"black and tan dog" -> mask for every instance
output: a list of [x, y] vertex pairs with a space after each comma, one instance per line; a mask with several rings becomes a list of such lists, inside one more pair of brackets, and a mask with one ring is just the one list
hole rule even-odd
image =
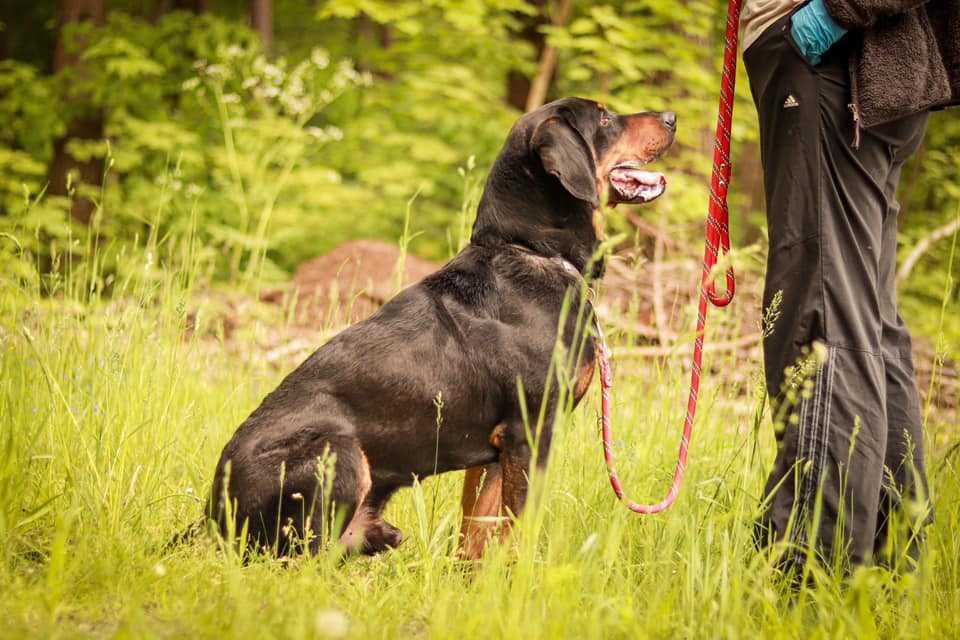
[[[559, 385], [546, 385], [566, 292], [588, 276], [600, 276], [603, 266], [590, 266], [599, 243], [601, 199], [609, 204], [649, 202], [665, 191], [663, 175], [640, 168], [672, 145], [676, 124], [673, 112], [616, 115], [597, 102], [575, 98], [555, 101], [518, 119], [488, 176], [469, 245], [442, 269], [400, 293], [372, 316], [339, 333], [286, 377], [240, 427], [221, 453], [206, 513], [224, 532], [246, 528], [254, 544], [284, 553], [293, 550], [290, 541], [319, 530], [323, 504], [336, 504], [342, 516], [341, 541], [350, 549], [373, 554], [399, 545], [402, 533], [381, 518], [385, 506], [396, 490], [435, 473], [467, 469], [464, 491], [463, 554], [478, 558], [489, 533], [488, 516], [522, 513], [533, 451], [523, 419], [524, 407], [534, 416], [543, 403], [546, 414], [538, 444], [537, 464], [546, 463]], [[574, 404], [586, 393], [594, 370], [594, 347], [588, 336], [570, 378], [575, 379]], [[562, 340], [569, 349], [577, 340], [578, 299], [575, 295]], [[324, 490], [317, 459], [331, 459], [335, 453], [333, 483]], [[438, 429], [435, 398], [442, 397], [442, 423]]]

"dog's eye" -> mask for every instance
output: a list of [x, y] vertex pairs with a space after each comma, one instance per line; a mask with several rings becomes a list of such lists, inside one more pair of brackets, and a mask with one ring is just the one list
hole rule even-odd
[[608, 111], [601, 112], [599, 123], [601, 127], [606, 127], [612, 122], [612, 118]]

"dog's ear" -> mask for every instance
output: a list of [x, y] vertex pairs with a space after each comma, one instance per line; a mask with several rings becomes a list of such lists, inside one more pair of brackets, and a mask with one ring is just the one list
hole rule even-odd
[[575, 197], [589, 203], [595, 207], [599, 206], [599, 196], [596, 184], [595, 165], [591, 154], [580, 134], [559, 116], [554, 116], [544, 120], [537, 125], [531, 139], [531, 149], [538, 154], [546, 171], [558, 179], [567, 191]]

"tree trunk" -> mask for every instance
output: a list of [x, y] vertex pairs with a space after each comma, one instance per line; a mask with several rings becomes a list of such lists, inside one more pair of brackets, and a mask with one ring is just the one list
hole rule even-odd
[[[528, 43], [534, 47], [536, 60], [541, 57], [545, 44], [545, 36], [539, 28], [548, 23], [547, 0], [528, 0], [528, 4], [536, 8], [536, 15], [515, 14], [522, 26], [515, 34], [515, 37]], [[509, 105], [520, 111], [525, 111], [531, 84], [531, 79], [517, 69], [510, 69], [507, 75], [506, 98]]]
[[[65, 135], [54, 142], [54, 155], [48, 173], [49, 183], [48, 192], [53, 195], [68, 196], [77, 183], [99, 184], [103, 176], [103, 160], [98, 158], [80, 161], [72, 157], [68, 150], [68, 143], [72, 140], [97, 140], [103, 137], [103, 116], [98, 108], [86, 104], [89, 97], [71, 87], [67, 87], [63, 98], [75, 108], [79, 106], [82, 113], [68, 123]], [[64, 30], [71, 23], [90, 22], [102, 26], [105, 18], [104, 0], [58, 0], [57, 11], [57, 40], [54, 52], [54, 73], [80, 65], [80, 53], [84, 42], [69, 43]], [[94, 210], [94, 203], [85, 197], [78, 196], [73, 198], [71, 209], [72, 217], [84, 223], [89, 222]], [[75, 174], [77, 180], [69, 181], [68, 175]]]
[[[536, 109], [546, 102], [557, 68], [559, 53], [554, 47], [547, 44], [542, 50], [537, 72], [531, 84], [525, 107], [528, 112]], [[558, 0], [556, 11], [552, 21], [553, 25], [559, 27], [566, 26], [572, 16], [573, 0]]]
[[265, 52], [270, 53], [273, 45], [273, 23], [272, 0], [251, 0], [251, 26], [259, 35]]
[[68, 23], [90, 21], [97, 25], [103, 25], [105, 20], [104, 0], [58, 0], [57, 11], [57, 21], [58, 35], [54, 58], [54, 70], [58, 71], [66, 67], [76, 65], [79, 58], [79, 51], [68, 51], [66, 40], [63, 36], [63, 29]]
[[207, 0], [173, 0], [172, 7], [173, 10], [178, 10], [187, 11], [199, 14], [206, 12], [208, 8], [208, 4]]
[[208, 0], [154, 0], [151, 8], [148, 13], [151, 24], [157, 24], [166, 13], [173, 11], [180, 11], [189, 12], [198, 15], [205, 13], [208, 9]]
[[9, 56], [10, 46], [8, 42], [9, 38], [9, 30], [5, 25], [0, 28], [0, 60], [6, 60]]
[[[394, 75], [372, 66], [364, 56], [363, 52], [374, 51], [387, 51], [393, 46], [394, 38], [393, 30], [390, 24], [381, 24], [370, 18], [368, 14], [359, 12], [351, 23], [351, 37], [355, 40], [357, 47], [353, 59], [358, 71], [371, 73], [379, 80], [390, 81]], [[375, 52], [371, 57], [376, 57]]]

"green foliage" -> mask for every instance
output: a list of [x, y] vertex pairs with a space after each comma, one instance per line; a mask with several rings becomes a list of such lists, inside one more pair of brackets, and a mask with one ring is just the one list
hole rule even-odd
[[[115, 12], [103, 29], [75, 28], [68, 34], [68, 43], [93, 42], [80, 52], [82, 64], [68, 68], [48, 82], [36, 82], [28, 66], [8, 64], [0, 69], [1, 108], [17, 116], [0, 160], [6, 166], [0, 228], [29, 252], [27, 260], [48, 264], [56, 249], [49, 242], [95, 233], [98, 242], [152, 237], [162, 239], [197, 229], [205, 243], [229, 258], [216, 264], [221, 274], [260, 273], [265, 266], [267, 279], [283, 274], [265, 254], [269, 248], [287, 257], [286, 269], [312, 253], [287, 255], [283, 241], [295, 233], [299, 239], [323, 234], [323, 211], [341, 207], [340, 173], [322, 163], [326, 148], [343, 137], [339, 129], [324, 122], [321, 111], [348, 89], [370, 83], [346, 61], [332, 63], [328, 54], [318, 49], [300, 63], [270, 62], [261, 54], [257, 39], [245, 28], [213, 17], [197, 17], [182, 13], [167, 14], [155, 25]], [[53, 140], [64, 132], [62, 119], [42, 118], [50, 109], [21, 110], [21, 104], [50, 106], [53, 95], [70, 108], [59, 110], [63, 121], [91, 111], [103, 113], [106, 141], [70, 141], [67, 146], [74, 159], [102, 158], [109, 169], [101, 185], [75, 185], [111, 215], [98, 215], [91, 230], [71, 224], [64, 200], [36, 197], [44, 190], [45, 169], [38, 159], [48, 160]], [[84, 245], [61, 247], [76, 256]]]
[[35, 67], [10, 60], [1, 60], [0, 65], [0, 120], [6, 124], [0, 130], [0, 212], [7, 212], [22, 205], [25, 195], [24, 184], [39, 184], [46, 172], [46, 164], [52, 156], [52, 139], [64, 132], [64, 123], [58, 115], [58, 106], [49, 80], [40, 76]]
[[510, 36], [518, 17], [507, 11], [528, 12], [526, 3], [518, 0], [439, 2], [357, 0], [325, 3], [319, 14], [322, 27], [357, 33], [357, 39], [346, 48], [347, 55], [375, 76], [374, 86], [332, 110], [332, 116], [344, 130], [344, 143], [332, 152], [333, 163], [352, 167], [344, 173], [361, 185], [371, 198], [357, 205], [364, 215], [389, 222], [395, 238], [407, 198], [418, 193], [413, 213], [418, 228], [425, 232], [415, 245], [421, 253], [439, 258], [449, 255], [444, 232], [462, 196], [462, 183], [456, 171], [472, 156], [480, 159], [480, 168], [488, 168], [518, 113], [505, 104], [506, 76], [509, 68], [530, 68], [531, 46]]
[[[10, 64], [0, 69], [0, 106], [18, 125], [0, 144], [3, 172], [0, 230], [17, 239], [26, 252], [17, 257], [5, 252], [5, 264], [19, 259], [18, 272], [48, 268], [55, 250], [93, 231], [99, 243], [153, 237], [163, 240], [195, 228], [205, 245], [217, 249], [216, 272], [224, 277], [257, 276], [272, 280], [284, 277], [296, 264], [354, 237], [397, 237], [409, 197], [418, 193], [412, 216], [423, 233], [418, 240], [419, 252], [436, 257], [449, 255], [448, 222], [463, 196], [464, 183], [456, 171], [472, 156], [490, 163], [515, 115], [503, 102], [505, 71], [530, 55], [527, 45], [503, 45], [516, 18], [506, 10], [525, 11], [523, 1], [453, 5], [442, 3], [335, 4], [320, 10], [318, 29], [348, 30], [362, 10], [391, 21], [401, 11], [403, 20], [373, 27], [393, 30], [389, 51], [361, 38], [332, 55], [320, 49], [297, 51], [295, 59], [266, 60], [254, 35], [242, 25], [207, 15], [168, 13], [155, 23], [113, 11], [105, 28], [71, 27], [66, 35], [69, 51], [80, 54], [81, 64], [44, 79], [26, 65]], [[98, 216], [91, 230], [71, 223], [67, 199], [41, 198], [53, 141], [64, 133], [64, 121], [91, 113], [103, 114], [106, 142], [71, 140], [67, 147], [74, 158], [102, 157], [109, 168], [102, 184], [74, 185], [74, 193], [90, 197], [111, 214]], [[357, 71], [342, 55], [355, 56], [364, 71]], [[89, 242], [82, 241], [68, 248], [77, 256]]]
[[[947, 111], [932, 114], [924, 144], [914, 159], [904, 168], [899, 196], [903, 211], [900, 224], [901, 253], [906, 253], [934, 230], [960, 217], [960, 120], [955, 112]], [[948, 237], [933, 245], [914, 267], [907, 282], [901, 283], [902, 303], [905, 309], [904, 314], [913, 328], [929, 336], [935, 336], [942, 330], [951, 349], [945, 355], [953, 359], [960, 358], [960, 308], [960, 289], [957, 285], [958, 274], [955, 267], [951, 282], [947, 276], [952, 255], [952, 238]], [[930, 311], [940, 307], [942, 301], [953, 312], [948, 314], [941, 326], [938, 315]]]
[[66, 125], [59, 115], [59, 103], [51, 79], [42, 76], [32, 66], [9, 60], [0, 61], [0, 121], [10, 124], [0, 128], [0, 272], [29, 281], [37, 281], [39, 274], [31, 256], [44, 255], [46, 242], [54, 238], [65, 240], [70, 232], [69, 217], [63, 203], [53, 199], [39, 200], [46, 180], [47, 164], [52, 156], [54, 138], [63, 134]]

